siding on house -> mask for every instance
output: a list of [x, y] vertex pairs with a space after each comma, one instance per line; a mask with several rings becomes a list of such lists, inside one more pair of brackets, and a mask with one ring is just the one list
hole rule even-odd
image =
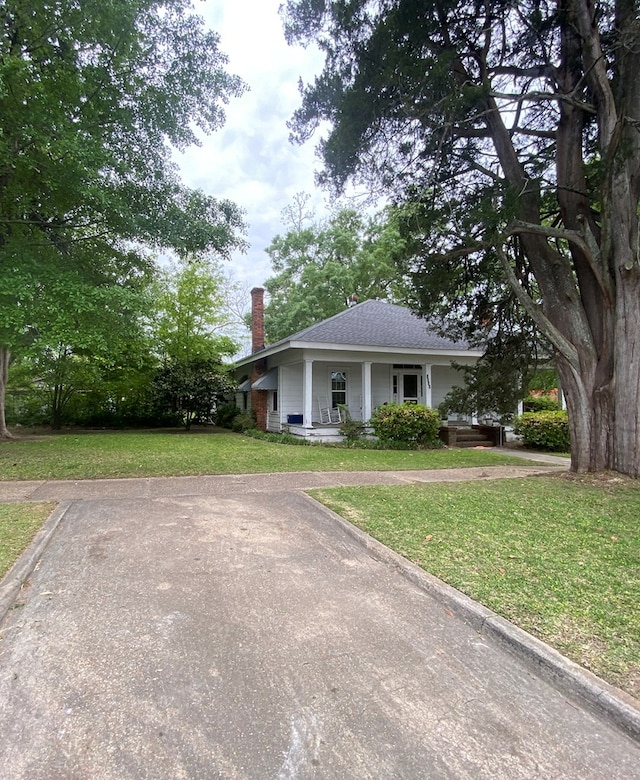
[[287, 425], [287, 415], [301, 415], [303, 411], [303, 380], [302, 363], [280, 366], [279, 414], [283, 425]]
[[439, 365], [432, 368], [432, 407], [437, 408], [444, 398], [451, 390], [455, 386], [463, 386], [463, 374], [450, 366]]
[[391, 400], [391, 373], [392, 375], [391, 365], [377, 364], [372, 364], [372, 410], [374, 410], [379, 406]]
[[267, 414], [267, 431], [272, 432], [281, 433], [280, 415], [280, 411], [269, 411]]

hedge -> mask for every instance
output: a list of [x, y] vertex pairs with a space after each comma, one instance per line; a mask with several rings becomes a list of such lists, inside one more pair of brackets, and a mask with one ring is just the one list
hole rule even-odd
[[514, 433], [522, 437], [524, 444], [529, 447], [552, 451], [560, 451], [565, 452], [570, 450], [570, 441], [567, 411], [556, 411], [526, 412], [514, 420]]
[[559, 407], [557, 399], [550, 395], [546, 394], [540, 395], [530, 395], [525, 398], [523, 402], [524, 412], [557, 411]]

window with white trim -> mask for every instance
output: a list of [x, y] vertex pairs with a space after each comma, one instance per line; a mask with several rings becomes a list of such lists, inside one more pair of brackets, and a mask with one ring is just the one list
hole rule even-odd
[[335, 408], [341, 405], [347, 405], [347, 376], [345, 371], [331, 371], [331, 406]]

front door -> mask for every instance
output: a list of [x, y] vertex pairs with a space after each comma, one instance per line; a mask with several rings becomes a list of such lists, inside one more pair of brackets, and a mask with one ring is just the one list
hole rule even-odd
[[406, 373], [402, 375], [402, 402], [418, 404], [419, 400], [419, 378], [417, 374], [413, 373]]
[[420, 402], [420, 397], [421, 375], [416, 372], [399, 372], [393, 374], [393, 401], [397, 403], [412, 403], [416, 404]]

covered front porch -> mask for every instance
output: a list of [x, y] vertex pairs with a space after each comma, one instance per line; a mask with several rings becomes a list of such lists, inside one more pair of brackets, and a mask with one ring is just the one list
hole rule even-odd
[[[266, 394], [266, 430], [273, 432], [287, 431], [293, 435], [320, 441], [340, 441], [343, 437], [339, 424], [348, 416], [351, 420], [367, 422], [377, 407], [386, 403], [418, 403], [435, 408], [461, 377], [450, 365], [422, 362], [413, 364], [403, 355], [405, 362], [382, 362], [378, 360], [354, 360], [352, 356], [343, 356], [342, 359], [332, 360], [309, 358], [272, 367], [268, 372], [251, 384], [252, 390]], [[461, 422], [472, 422], [465, 417]]]

